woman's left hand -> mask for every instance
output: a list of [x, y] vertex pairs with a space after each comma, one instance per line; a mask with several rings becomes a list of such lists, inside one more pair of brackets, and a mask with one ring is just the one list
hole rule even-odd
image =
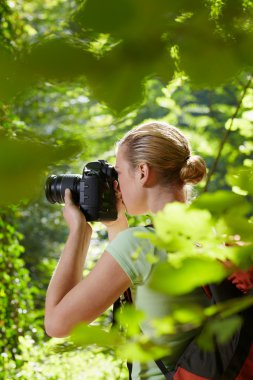
[[73, 232], [77, 230], [83, 229], [83, 230], [91, 232], [91, 226], [88, 224], [84, 215], [81, 211], [79, 207], [73, 202], [72, 195], [70, 189], [66, 189], [65, 192], [65, 204], [63, 210], [63, 212], [64, 218], [69, 228], [69, 232]]
[[114, 183], [114, 187], [116, 202], [117, 215], [117, 219], [116, 220], [108, 221], [103, 221], [102, 223], [108, 228], [119, 223], [125, 222], [126, 221], [127, 223], [127, 219], [125, 214], [126, 212], [126, 208], [123, 201], [121, 192], [119, 186], [118, 182], [115, 179]]

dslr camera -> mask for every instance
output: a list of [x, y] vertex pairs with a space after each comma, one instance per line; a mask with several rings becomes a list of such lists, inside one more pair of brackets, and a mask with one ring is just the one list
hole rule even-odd
[[46, 198], [51, 203], [64, 203], [65, 189], [69, 188], [72, 194], [73, 202], [80, 207], [87, 221], [103, 221], [116, 220], [117, 218], [116, 199], [114, 187], [114, 181], [118, 179], [117, 173], [114, 167], [104, 160], [99, 160], [94, 162], [90, 162], [84, 167], [82, 175], [75, 174], [53, 175], [47, 178], [45, 189]]

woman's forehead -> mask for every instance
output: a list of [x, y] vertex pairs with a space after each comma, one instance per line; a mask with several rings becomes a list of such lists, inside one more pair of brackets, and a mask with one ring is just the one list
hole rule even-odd
[[116, 166], [114, 167], [120, 167], [118, 166], [126, 165], [128, 163], [125, 157], [124, 150], [125, 149], [121, 147], [117, 150], [116, 157]]

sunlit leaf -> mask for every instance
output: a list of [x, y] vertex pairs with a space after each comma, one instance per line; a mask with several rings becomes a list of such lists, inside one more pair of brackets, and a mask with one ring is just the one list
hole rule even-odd
[[202, 239], [211, 234], [212, 220], [210, 213], [206, 210], [195, 210], [184, 204], [174, 202], [166, 205], [164, 209], [156, 214], [154, 218], [154, 224], [157, 236], [168, 244], [168, 250], [171, 250], [173, 244], [181, 244], [179, 239], [184, 239], [186, 244], [188, 239], [189, 248], [194, 242], [201, 242]]
[[156, 358], [158, 358], [170, 353], [170, 349], [158, 345], [154, 343], [146, 336], [139, 333], [136, 337], [134, 341], [126, 339], [123, 335], [119, 333], [117, 329], [112, 329], [108, 332], [103, 330], [100, 326], [88, 326], [84, 324], [80, 324], [79, 326], [75, 327], [70, 338], [77, 347], [95, 345], [102, 347], [107, 347], [114, 350], [119, 358], [131, 361], [136, 360], [142, 362], [146, 362]]
[[102, 347], [108, 346], [113, 348], [121, 343], [123, 338], [121, 336], [116, 330], [105, 331], [99, 326], [89, 326], [85, 324], [80, 324], [74, 328], [71, 334], [71, 338], [76, 346], [82, 346], [91, 345], [95, 344]]
[[236, 235], [240, 237], [240, 240], [247, 242], [252, 242], [253, 225], [251, 221], [249, 219], [247, 215], [245, 216], [242, 215], [234, 209], [232, 209], [225, 217], [224, 215], [224, 220], [227, 226], [229, 234], [232, 235]]
[[202, 286], [211, 282], [220, 282], [225, 277], [227, 273], [223, 265], [217, 261], [206, 258], [196, 257], [194, 258], [186, 258], [180, 262], [180, 266], [176, 268], [169, 263], [161, 263], [156, 265], [150, 278], [149, 286], [156, 291], [172, 295], [179, 295], [188, 293], [197, 287]]
[[227, 129], [229, 129], [233, 131], [239, 130], [240, 134], [245, 137], [249, 138], [253, 136], [253, 126], [252, 121], [250, 121], [245, 118], [233, 118], [235, 119], [230, 119], [226, 122], [225, 127]]
[[232, 247], [231, 252], [231, 254], [229, 258], [235, 265], [243, 270], [248, 270], [253, 264], [253, 246], [252, 237], [249, 237], [250, 243], [247, 243]]
[[166, 356], [170, 355], [170, 351], [169, 347], [163, 347], [155, 344], [151, 342], [147, 341], [145, 337], [143, 337], [138, 343], [134, 342], [130, 342], [121, 347], [120, 351], [118, 353], [122, 359], [126, 359], [130, 361], [133, 361], [146, 362]]
[[228, 173], [227, 178], [228, 183], [232, 186], [232, 190], [236, 193], [244, 192], [243, 193], [243, 195], [253, 195], [253, 172], [252, 168], [247, 168], [244, 167], [240, 168], [235, 169], [231, 168]]
[[221, 318], [225, 318], [230, 317], [237, 313], [242, 311], [252, 306], [253, 304], [253, 298], [252, 296], [244, 295], [243, 297], [230, 299], [216, 304], [212, 305], [204, 310], [204, 314], [208, 317], [213, 317], [218, 314]]
[[177, 309], [173, 311], [173, 317], [178, 323], [183, 324], [190, 324], [190, 325], [195, 327], [200, 326], [204, 319], [204, 312], [202, 308], [200, 306], [196, 305], [190, 305], [187, 307], [180, 307]]
[[159, 258], [154, 254], [149, 253], [146, 255], [146, 259], [150, 264], [154, 264], [158, 262], [159, 260]]
[[152, 319], [151, 324], [152, 326], [155, 330], [158, 335], [168, 334], [172, 334], [176, 333], [175, 322], [173, 317], [171, 316], [164, 316], [166, 317]]
[[240, 210], [240, 206], [244, 205], [246, 202], [245, 198], [241, 196], [228, 191], [223, 190], [219, 190], [214, 193], [206, 193], [202, 194], [195, 199], [192, 205], [197, 208], [209, 210], [212, 214], [217, 215], [224, 215], [224, 213], [228, 213], [231, 208], [235, 208]]
[[135, 232], [134, 234], [137, 238], [146, 239], [150, 240], [151, 243], [156, 246], [162, 248], [166, 249], [167, 248], [167, 244], [162, 238], [158, 237], [156, 233], [152, 232]]
[[140, 331], [140, 324], [145, 318], [145, 314], [143, 311], [137, 310], [134, 306], [130, 305], [125, 305], [123, 309], [119, 311], [116, 315], [116, 320], [119, 326], [122, 326], [126, 332], [127, 336], [132, 336], [137, 335]]

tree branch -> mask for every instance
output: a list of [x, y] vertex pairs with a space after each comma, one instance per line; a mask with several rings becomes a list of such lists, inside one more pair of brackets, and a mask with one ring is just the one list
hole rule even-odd
[[230, 124], [228, 128], [225, 133], [220, 145], [217, 156], [212, 165], [208, 174], [206, 182], [204, 189], [204, 193], [208, 191], [208, 187], [212, 176], [216, 170], [218, 166], [218, 165], [222, 152], [224, 146], [227, 141], [233, 126], [234, 121], [238, 114], [241, 107], [242, 102], [245, 96], [247, 91], [251, 84], [252, 83], [253, 75], [251, 75], [249, 79], [246, 83], [243, 89], [243, 91], [241, 97], [238, 102], [236, 109], [231, 119]]

